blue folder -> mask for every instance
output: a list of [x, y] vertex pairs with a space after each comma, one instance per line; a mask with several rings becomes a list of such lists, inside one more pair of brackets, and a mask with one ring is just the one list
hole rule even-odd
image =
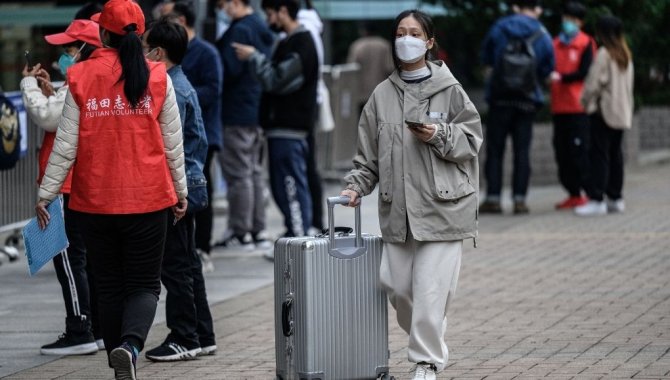
[[44, 230], [40, 229], [36, 218], [32, 218], [23, 229], [23, 235], [30, 276], [36, 274], [44, 265], [69, 246], [69, 243], [66, 235], [61, 198], [57, 198], [46, 207], [51, 217], [49, 223]]

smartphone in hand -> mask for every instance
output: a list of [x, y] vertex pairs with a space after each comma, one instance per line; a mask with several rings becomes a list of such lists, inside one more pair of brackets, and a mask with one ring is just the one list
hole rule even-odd
[[24, 55], [26, 63], [28, 67], [28, 70], [32, 70], [32, 69], [34, 65], [34, 61], [32, 56], [29, 50], [25, 50]]
[[415, 121], [405, 120], [406, 125], [407, 123], [408, 128], [413, 129], [422, 127], [425, 124], [417, 121]]

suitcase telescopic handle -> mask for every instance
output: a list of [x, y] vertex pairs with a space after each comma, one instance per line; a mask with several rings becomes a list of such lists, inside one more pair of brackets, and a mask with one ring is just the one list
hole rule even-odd
[[[347, 205], [350, 201], [350, 197], [346, 196], [337, 196], [333, 197], [328, 197], [327, 200], [328, 212], [328, 216], [329, 238], [331, 247], [335, 247], [334, 230], [335, 230], [334, 223], [334, 206], [337, 204], [343, 205]], [[362, 247], [361, 228], [361, 216], [360, 209], [361, 203], [359, 198], [358, 205], [355, 206], [355, 235], [356, 233], [355, 246], [358, 247]]]

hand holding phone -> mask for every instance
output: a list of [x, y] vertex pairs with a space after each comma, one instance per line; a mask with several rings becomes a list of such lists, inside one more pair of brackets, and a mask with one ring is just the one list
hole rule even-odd
[[415, 121], [405, 120], [406, 125], [407, 123], [408, 128], [413, 129], [422, 127], [425, 124], [417, 121]]

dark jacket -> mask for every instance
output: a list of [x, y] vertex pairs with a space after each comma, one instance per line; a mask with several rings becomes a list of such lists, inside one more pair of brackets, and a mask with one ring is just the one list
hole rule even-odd
[[196, 91], [183, 72], [180, 65], [175, 65], [167, 71], [173, 83], [182, 126], [184, 155], [188, 192], [188, 211], [192, 212], [204, 209], [208, 203], [208, 198], [206, 188], [206, 180], [203, 172], [204, 164], [206, 159], [208, 146], [205, 128], [202, 117]]
[[221, 60], [217, 50], [212, 44], [196, 37], [189, 42], [187, 51], [181, 65], [184, 73], [195, 90], [199, 101], [202, 112], [202, 117], [207, 135], [208, 145], [219, 151], [222, 147], [221, 106], [220, 102], [223, 85], [223, 70]]
[[[279, 42], [273, 54], [271, 59], [257, 52], [250, 59], [254, 74], [264, 90], [261, 105], [261, 125], [266, 131], [269, 137], [276, 136], [278, 132], [299, 132], [294, 136], [304, 135], [305, 138], [311, 130], [315, 122], [317, 85], [319, 72], [318, 60], [315, 46], [310, 33], [305, 28], [301, 26]], [[284, 133], [283, 137], [290, 137]]]
[[222, 99], [222, 117], [223, 125], [240, 126], [259, 126], [259, 121], [258, 117], [260, 100], [262, 91], [260, 85], [253, 77], [247, 63], [239, 60], [231, 46], [233, 42], [254, 46], [262, 54], [269, 55], [275, 36], [257, 14], [251, 14], [232, 22], [229, 28], [216, 43], [221, 56], [226, 77]]
[[[508, 37], [525, 39], [530, 37], [536, 32], [541, 29], [544, 31], [543, 35], [535, 39], [533, 45], [533, 49], [537, 60], [536, 64], [538, 83], [535, 90], [534, 101], [538, 106], [544, 103], [544, 97], [542, 91], [541, 84], [544, 80], [552, 71], [554, 67], [554, 56], [551, 36], [548, 33], [540, 21], [534, 18], [521, 14], [514, 14], [500, 19], [491, 27], [482, 45], [481, 56], [482, 62], [486, 65], [495, 68], [497, 62], [508, 42]], [[486, 98], [489, 103], [498, 99], [491, 99], [490, 90], [490, 79], [486, 88]]]

